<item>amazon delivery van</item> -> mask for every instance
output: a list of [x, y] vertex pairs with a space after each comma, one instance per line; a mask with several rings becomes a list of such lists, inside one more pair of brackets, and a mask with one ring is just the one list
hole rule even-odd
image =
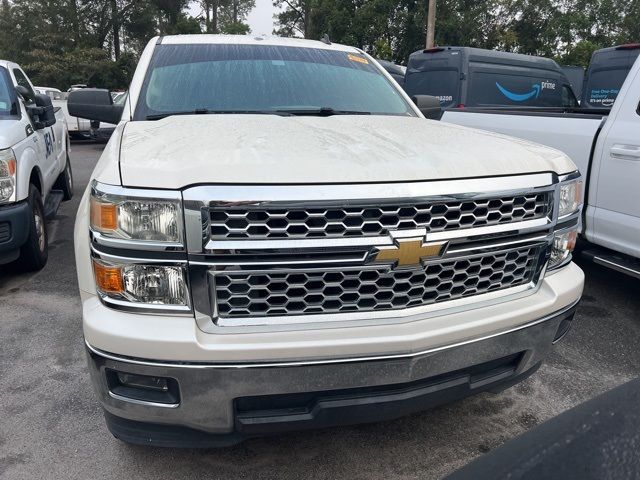
[[640, 54], [640, 43], [633, 43], [596, 50], [592, 55], [585, 79], [585, 86], [582, 96], [581, 106], [585, 108], [610, 109], [613, 105], [629, 72]]
[[559, 65], [553, 60], [542, 57], [467, 47], [446, 46], [416, 51], [409, 56], [404, 87], [409, 95], [431, 95], [440, 98], [442, 108], [519, 106], [528, 107], [576, 107], [578, 103], [569, 81]]

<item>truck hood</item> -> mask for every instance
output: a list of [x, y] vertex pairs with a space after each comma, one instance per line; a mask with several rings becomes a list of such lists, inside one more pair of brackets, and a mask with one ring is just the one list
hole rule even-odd
[[21, 141], [26, 137], [25, 123], [19, 121], [14, 118], [10, 119], [2, 119], [0, 116], [0, 150], [12, 147]]
[[450, 179], [553, 171], [559, 174], [572, 172], [576, 168], [566, 155], [554, 149], [496, 134], [414, 117], [384, 116], [339, 116], [317, 117], [262, 115], [191, 115], [168, 117], [158, 121], [137, 121], [126, 124], [121, 141], [120, 160], [121, 177], [124, 186], [177, 189], [196, 184], [309, 184], [387, 182]]

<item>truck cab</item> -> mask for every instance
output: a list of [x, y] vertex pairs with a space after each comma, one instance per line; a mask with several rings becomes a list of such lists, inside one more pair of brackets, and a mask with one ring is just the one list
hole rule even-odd
[[50, 97], [36, 93], [30, 81], [19, 65], [8, 61], [0, 60], [0, 266], [15, 261], [18, 267], [25, 270], [36, 270], [42, 268], [46, 262], [48, 254], [46, 218], [54, 214], [60, 201], [71, 198], [73, 190], [73, 181], [68, 155], [68, 136], [66, 124], [61, 113], [54, 109]]

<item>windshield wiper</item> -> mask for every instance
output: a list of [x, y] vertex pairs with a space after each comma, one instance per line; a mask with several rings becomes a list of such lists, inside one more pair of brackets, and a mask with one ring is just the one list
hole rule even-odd
[[283, 116], [290, 116], [294, 114], [286, 111], [274, 110], [220, 110], [194, 109], [196, 110], [168, 112], [157, 114], [152, 114], [145, 117], [146, 120], [159, 120], [170, 116], [183, 115], [221, 114], [267, 114]]
[[331, 107], [319, 107], [321, 108], [303, 109], [280, 109], [276, 110], [276, 112], [289, 114], [297, 116], [321, 116], [344, 115], [371, 115], [371, 112], [365, 111], [336, 110]]

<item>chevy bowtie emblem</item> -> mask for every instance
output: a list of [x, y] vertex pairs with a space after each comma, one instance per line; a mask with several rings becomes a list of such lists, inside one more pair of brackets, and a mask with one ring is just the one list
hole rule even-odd
[[396, 240], [396, 245], [388, 247], [381, 247], [375, 258], [375, 262], [384, 262], [395, 261], [397, 266], [402, 266], [419, 265], [422, 259], [437, 257], [442, 255], [446, 242], [436, 242], [424, 243], [424, 237], [416, 238], [400, 239]]

